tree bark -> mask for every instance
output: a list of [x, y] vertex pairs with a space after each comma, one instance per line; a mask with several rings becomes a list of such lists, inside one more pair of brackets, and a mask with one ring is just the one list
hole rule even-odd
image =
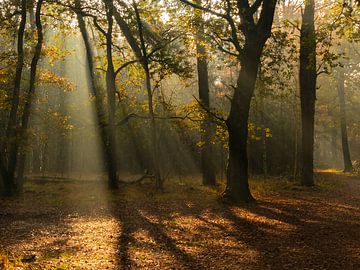
[[248, 121], [251, 101], [254, 91], [260, 60], [261, 53], [265, 42], [254, 38], [252, 41], [248, 41], [244, 46], [243, 54], [241, 57], [241, 66], [234, 95], [232, 100], [230, 113], [226, 123], [227, 125], [229, 136], [229, 156], [227, 170], [227, 185], [223, 196], [227, 200], [235, 202], [250, 202], [254, 200], [249, 188], [248, 179], [249, 175], [248, 170], [248, 153], [247, 149], [248, 129]]
[[345, 98], [345, 88], [344, 83], [345, 79], [344, 76], [344, 72], [342, 69], [340, 72], [338, 84], [338, 95], [339, 99], [340, 115], [341, 138], [342, 146], [343, 157], [344, 167], [344, 172], [351, 172], [353, 169], [350, 153], [348, 140], [347, 127], [346, 107]]
[[106, 83], [107, 92], [108, 110], [108, 141], [110, 154], [114, 163], [112, 165], [116, 167], [109, 171], [109, 185], [111, 189], [118, 189], [117, 168], [116, 145], [116, 135], [115, 133], [116, 129], [115, 116], [116, 108], [115, 104], [116, 96], [116, 85], [115, 81], [116, 79], [113, 61], [112, 52], [112, 43], [113, 21], [113, 7], [112, 0], [107, 0], [109, 1], [104, 1], [107, 10], [106, 13], [107, 18], [108, 28], [106, 35], [106, 50], [107, 60]]
[[316, 64], [316, 40], [314, 22], [314, 11], [315, 5], [314, 0], [308, 0], [305, 5], [305, 9], [302, 17], [302, 21], [300, 41], [300, 71], [299, 75], [300, 85], [301, 112], [302, 128], [302, 153], [301, 184], [305, 186], [310, 186], [314, 185], [313, 173], [314, 147], [314, 125], [315, 111], [316, 89], [316, 81], [317, 77]]
[[[197, 32], [196, 33], [196, 52], [198, 84], [198, 88], [199, 96], [201, 102], [206, 108], [210, 108], [209, 86], [208, 71], [207, 54], [206, 49], [204, 45], [205, 41], [204, 32], [204, 23], [202, 17], [202, 11], [198, 10], [195, 10], [195, 20]], [[208, 114], [206, 114], [204, 119], [201, 123], [201, 140], [203, 144], [201, 148], [201, 158], [202, 180], [203, 185], [216, 185], [216, 176], [215, 167], [212, 160], [212, 143], [211, 141], [213, 136], [212, 131], [212, 125], [211, 120]], [[201, 5], [201, 0], [197, 0], [197, 4]]]

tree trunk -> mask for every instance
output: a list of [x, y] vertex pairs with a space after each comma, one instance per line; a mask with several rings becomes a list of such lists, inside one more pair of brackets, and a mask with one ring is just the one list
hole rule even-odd
[[314, 123], [315, 111], [316, 89], [316, 80], [317, 76], [316, 65], [316, 40], [314, 24], [314, 11], [315, 5], [314, 0], [308, 0], [305, 5], [305, 9], [303, 14], [302, 21], [300, 41], [300, 72], [299, 76], [300, 84], [301, 113], [302, 125], [302, 163], [301, 184], [305, 186], [310, 186], [314, 185], [313, 173], [314, 147]]
[[[209, 88], [208, 73], [207, 54], [206, 49], [204, 45], [205, 41], [204, 34], [204, 23], [202, 17], [202, 12], [199, 10], [195, 10], [195, 20], [197, 32], [196, 33], [196, 52], [198, 84], [199, 96], [201, 102], [206, 108], [210, 108]], [[202, 183], [205, 185], [216, 185], [216, 176], [215, 167], [212, 160], [212, 143], [211, 141], [213, 136], [212, 131], [212, 127], [211, 120], [208, 114], [206, 114], [204, 119], [201, 124], [201, 140], [203, 144], [201, 150]], [[201, 5], [201, 0], [197, 0], [197, 4]]]
[[106, 48], [107, 60], [106, 83], [107, 90], [108, 110], [108, 140], [109, 148], [108, 150], [113, 161], [111, 163], [113, 167], [109, 171], [109, 185], [111, 189], [118, 189], [117, 170], [116, 144], [116, 140], [115, 129], [116, 131], [115, 117], [116, 105], [115, 107], [116, 93], [116, 86], [115, 79], [116, 79], [112, 55], [112, 42], [113, 20], [113, 8], [112, 1], [108, 1], [112, 3], [108, 5], [106, 0], [105, 2], [107, 9], [107, 14], [108, 30], [106, 34]]
[[338, 84], [338, 95], [339, 99], [340, 115], [341, 137], [342, 147], [344, 166], [344, 172], [351, 172], [353, 169], [350, 153], [348, 139], [347, 128], [346, 107], [345, 100], [344, 83], [345, 79], [344, 76], [344, 72], [342, 69], [340, 72]]
[[0, 155], [0, 171], [1, 177], [0, 175], [0, 180], [2, 180], [0, 187], [2, 187], [3, 191], [5, 195], [12, 195], [12, 189], [10, 184], [10, 186], [6, 186], [8, 185], [7, 178], [7, 170], [4, 165], [4, 160], [2, 155]]
[[[20, 150], [20, 154], [17, 168], [16, 177], [16, 182], [17, 192], [20, 193], [23, 191], [24, 174], [26, 161], [26, 153], [24, 148]], [[34, 11], [34, 7], [32, 6], [30, 7], [29, 8], [29, 14], [31, 31], [35, 31], [36, 27], [36, 17]]]
[[17, 115], [20, 99], [20, 92], [22, 72], [24, 64], [24, 50], [23, 46], [24, 40], [24, 36], [26, 24], [27, 6], [26, 0], [21, 0], [21, 19], [18, 32], [17, 45], [17, 54], [18, 52], [17, 60], [12, 101], [8, 124], [6, 134], [6, 139], [5, 144], [8, 144], [3, 146], [3, 155], [8, 154], [2, 161], [2, 165], [0, 168], [2, 172], [4, 184], [4, 190], [6, 195], [12, 195], [16, 192], [15, 181], [16, 158], [17, 152], [13, 151], [16, 147], [18, 137], [16, 136], [17, 128], [18, 124]]
[[153, 105], [153, 96], [151, 84], [151, 78], [149, 66], [149, 60], [147, 54], [146, 46], [143, 33], [143, 26], [141, 20], [139, 11], [137, 5], [134, 0], [133, 5], [135, 12], [137, 23], [140, 41], [140, 46], [142, 54], [142, 58], [138, 60], [140, 60], [145, 73], [146, 79], [145, 83], [147, 91], [148, 99], [149, 114], [150, 124], [150, 130], [152, 154], [152, 160], [155, 178], [156, 183], [156, 187], [159, 191], [163, 189], [163, 180], [161, 177], [159, 160], [160, 160], [159, 154], [160, 154], [159, 150], [158, 145], [157, 131]]
[[152, 150], [152, 161], [154, 169], [155, 179], [156, 183], [156, 187], [159, 191], [163, 189], [163, 181], [161, 177], [159, 160], [160, 160], [157, 134], [157, 130], [154, 113], [153, 104], [153, 98], [151, 86], [150, 72], [149, 71], [148, 65], [147, 64], [145, 68], [146, 80], [146, 87], [148, 95], [149, 116], [151, 125], [150, 127]]
[[[37, 43], [35, 47], [34, 53], [31, 64], [30, 71], [30, 79], [29, 90], [28, 90], [21, 122], [20, 138], [24, 139], [26, 131], [28, 128], [33, 100], [33, 97], [35, 93], [36, 87], [35, 83], [36, 83], [37, 66], [41, 56], [42, 47], [43, 43], [43, 30], [41, 20], [41, 11], [43, 0], [38, 0], [36, 7], [35, 16], [35, 23], [37, 31]], [[26, 155], [24, 151], [22, 151], [18, 168], [17, 177], [17, 187], [20, 192], [22, 190], [24, 169], [25, 165]], [[18, 156], [19, 145], [17, 144], [14, 150], [16, 153], [16, 157]], [[17, 164], [17, 158], [15, 157], [14, 163], [15, 169]]]
[[[298, 116], [298, 111], [297, 106], [296, 106], [293, 111], [294, 112], [293, 117], [294, 137], [294, 141], [293, 150], [294, 148], [293, 155], [293, 177], [295, 180], [298, 174], [299, 162], [299, 132], [298, 123], [299, 125]], [[294, 92], [293, 101], [294, 106], [297, 105], [297, 96]]]
[[223, 197], [227, 200], [235, 202], [249, 202], [254, 200], [253, 196], [251, 195], [248, 183], [248, 157], [247, 150], [248, 128], [248, 122], [251, 100], [254, 92], [261, 54], [265, 41], [256, 39], [254, 39], [245, 43], [243, 54], [240, 59], [241, 63], [241, 68], [239, 74], [235, 91], [231, 104], [230, 114], [227, 120], [227, 125], [229, 136], [229, 155], [227, 171], [227, 185]]
[[267, 153], [267, 134], [265, 124], [266, 126], [265, 115], [264, 96], [261, 96], [260, 99], [260, 110], [261, 110], [260, 114], [262, 129], [262, 171], [264, 175], [265, 179], [267, 177], [268, 173], [268, 163], [267, 158], [268, 160]]

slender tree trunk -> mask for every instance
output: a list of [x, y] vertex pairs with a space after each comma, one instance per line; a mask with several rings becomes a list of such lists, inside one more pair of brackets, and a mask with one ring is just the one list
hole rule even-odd
[[260, 106], [261, 110], [260, 114], [262, 129], [262, 165], [264, 177], [267, 177], [268, 171], [268, 165], [267, 158], [268, 160], [267, 153], [267, 133], [265, 129], [266, 122], [265, 119], [265, 113], [264, 98], [262, 95], [260, 98]]
[[341, 137], [342, 147], [344, 166], [344, 172], [351, 172], [353, 169], [350, 153], [348, 140], [347, 127], [346, 108], [344, 87], [344, 83], [345, 79], [344, 76], [344, 72], [342, 69], [340, 72], [338, 84], [338, 95], [339, 99], [340, 115]]
[[[107, 16], [108, 30], [106, 34], [106, 48], [107, 60], [106, 83], [107, 90], [108, 112], [108, 141], [110, 154], [114, 162], [113, 166], [116, 166], [108, 173], [112, 173], [109, 176], [109, 185], [111, 189], [118, 189], [117, 171], [116, 134], [115, 114], [116, 110], [116, 85], [115, 81], [116, 79], [113, 61], [112, 54], [112, 43], [113, 21], [113, 5], [111, 0], [104, 1], [107, 9]], [[111, 4], [108, 4], [109, 1]]]
[[20, 99], [20, 92], [22, 72], [24, 64], [24, 36], [26, 24], [27, 6], [26, 0], [21, 0], [21, 19], [18, 31], [17, 46], [17, 54], [18, 52], [17, 60], [13, 92], [12, 101], [9, 119], [7, 127], [5, 144], [8, 144], [3, 146], [3, 154], [6, 158], [2, 158], [2, 164], [0, 168], [3, 177], [4, 185], [4, 190], [6, 195], [10, 195], [14, 194], [16, 190], [15, 183], [15, 178], [16, 158], [17, 152], [13, 151], [16, 147], [18, 137], [16, 136], [18, 123], [17, 116]]
[[[132, 126], [131, 122], [126, 122], [127, 127], [128, 128], [124, 129], [126, 135], [129, 139], [133, 147], [134, 153], [136, 160], [137, 164], [137, 168], [140, 168], [140, 171], [143, 172], [146, 170], [147, 166], [146, 167], [146, 162], [144, 159], [143, 153], [142, 153], [139, 140], [140, 138], [137, 136], [133, 126]], [[122, 116], [126, 116], [128, 114], [124, 107], [120, 103], [120, 108]]]
[[87, 73], [90, 83], [89, 87], [90, 93], [95, 99], [95, 107], [96, 111], [95, 115], [96, 119], [96, 123], [99, 128], [100, 132], [100, 137], [102, 144], [102, 150], [104, 158], [106, 169], [108, 175], [108, 179], [109, 185], [115, 182], [116, 178], [116, 162], [112, 154], [112, 151], [108, 142], [108, 135], [106, 129], [105, 116], [102, 99], [101, 95], [96, 84], [94, 65], [93, 63], [94, 59], [93, 51], [90, 42], [89, 36], [87, 31], [85, 22], [81, 14], [81, 0], [75, 0], [75, 5], [79, 27], [82, 36], [86, 51], [86, 58], [88, 66]]
[[316, 89], [316, 80], [317, 76], [316, 65], [316, 40], [314, 22], [314, 11], [315, 5], [314, 0], [309, 0], [305, 2], [305, 8], [302, 19], [300, 43], [300, 72], [299, 76], [300, 84], [301, 113], [302, 125], [302, 163], [301, 184], [305, 186], [310, 186], [314, 185], [313, 173], [314, 147], [314, 123], [315, 111]]
[[299, 154], [298, 148], [299, 150], [299, 131], [298, 124], [299, 126], [298, 117], [297, 96], [294, 92], [293, 98], [293, 102], [294, 106], [293, 115], [294, 141], [293, 150], [294, 148], [293, 155], [293, 177], [295, 180], [298, 174]]
[[[17, 188], [17, 192], [20, 193], [22, 192], [23, 188], [24, 174], [26, 162], [26, 153], [25, 149], [21, 149], [17, 168], [16, 184]], [[36, 27], [36, 17], [34, 12], [34, 8], [32, 5], [29, 9], [31, 31], [35, 31]]]
[[[198, 86], [199, 96], [200, 100], [205, 107], [210, 108], [209, 86], [208, 71], [207, 54], [206, 49], [204, 45], [205, 41], [204, 32], [204, 23], [202, 17], [202, 12], [199, 10], [195, 10], [195, 20], [197, 32], [196, 33], [197, 72], [198, 80]], [[212, 125], [211, 120], [208, 114], [206, 114], [204, 119], [201, 124], [201, 140], [203, 144], [201, 150], [202, 183], [205, 185], [216, 185], [216, 176], [215, 167], [212, 160], [212, 136], [213, 138], [212, 129]], [[197, 0], [197, 4], [201, 6], [201, 0]]]
[[[6, 186], [7, 182], [7, 170], [4, 164], [5, 164], [2, 154], [0, 154], [0, 178], [1, 182], [0, 187], [2, 187], [5, 195], [11, 195], [12, 191], [12, 189], [8, 186]], [[2, 191], [1, 189], [0, 191]]]
[[[149, 60], [147, 54], [146, 46], [143, 34], [143, 28], [140, 16], [137, 5], [135, 1], [133, 1], [133, 5], [136, 17], [139, 35], [140, 39], [140, 43], [136, 40], [130, 28], [126, 22], [121, 16], [119, 12], [113, 7], [114, 16], [117, 23], [119, 27], [126, 39], [135, 55], [141, 64], [144, 70], [146, 78], [145, 79], [145, 83], [148, 96], [149, 117], [150, 121], [150, 130], [152, 153], [152, 160], [156, 182], [157, 189], [163, 189], [163, 180], [161, 177], [159, 159], [160, 161], [159, 155], [158, 138], [157, 134], [156, 123], [154, 115], [153, 102], [153, 95], [151, 87], [151, 77], [149, 67]], [[113, 6], [112, 2], [108, 3]]]
[[[40, 59], [43, 42], [43, 31], [41, 19], [41, 9], [43, 4], [43, 0], [38, 0], [37, 2], [35, 14], [35, 23], [37, 31], [37, 43], [35, 47], [34, 53], [31, 64], [30, 71], [30, 80], [29, 89], [27, 93], [24, 109], [23, 115], [22, 116], [21, 123], [20, 138], [24, 139], [26, 131], [28, 128], [30, 118], [32, 103], [33, 105], [33, 97], [35, 93], [36, 87], [35, 85], [36, 81], [37, 67]], [[17, 187], [21, 192], [23, 184], [23, 173], [25, 165], [26, 155], [24, 151], [20, 156], [20, 160], [18, 168], [17, 183]], [[17, 145], [16, 151], [17, 153], [19, 149], [19, 145]], [[14, 160], [15, 163], [14, 165], [16, 168], [17, 159]]]
[[160, 154], [158, 145], [157, 130], [154, 112], [153, 103], [153, 96], [151, 84], [151, 78], [149, 66], [149, 60], [147, 54], [146, 46], [143, 33], [143, 26], [141, 20], [139, 11], [136, 3], [133, 0], [133, 4], [135, 12], [139, 34], [140, 40], [140, 48], [142, 53], [142, 57], [141, 62], [145, 73], [146, 79], [145, 83], [147, 91], [148, 99], [149, 114], [150, 124], [150, 131], [152, 151], [152, 161], [153, 165], [156, 184], [156, 188], [159, 190], [163, 190], [163, 180], [161, 177], [159, 160], [160, 160], [159, 154]]
[[152, 161], [154, 169], [155, 179], [156, 183], [156, 187], [159, 191], [163, 189], [163, 183], [160, 172], [160, 163], [159, 165], [160, 156], [157, 133], [157, 128], [155, 120], [153, 105], [153, 98], [151, 86], [151, 81], [150, 72], [147, 64], [145, 68], [146, 80], [146, 87], [148, 95], [149, 116], [150, 120], [151, 127], [150, 128], [151, 137], [152, 149]]

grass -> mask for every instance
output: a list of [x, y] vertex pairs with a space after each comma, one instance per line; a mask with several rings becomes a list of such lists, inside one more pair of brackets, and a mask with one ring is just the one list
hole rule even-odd
[[[267, 177], [265, 178], [261, 176], [251, 178], [249, 182], [251, 191], [255, 194], [268, 195], [287, 193], [292, 192], [290, 193], [305, 191], [319, 191], [317, 192], [335, 190], [344, 187], [344, 183], [340, 178], [336, 177], [331, 173], [315, 173], [315, 186], [311, 187], [307, 187], [301, 186], [298, 180], [290, 179], [286, 177]], [[336, 175], [340, 176], [344, 176], [343, 173], [338, 172]]]
[[[33, 193], [41, 196], [41, 200], [49, 206], [60, 206], [64, 205], [71, 200], [72, 193], [71, 190], [81, 186], [82, 192], [76, 194], [76, 201], [83, 202], [116, 203], [120, 199], [127, 202], [138, 201], [150, 201], [159, 202], [171, 200], [174, 201], [183, 201], [192, 198], [197, 197], [201, 200], [210, 202], [220, 197], [226, 185], [225, 181], [219, 181], [215, 188], [201, 185], [201, 180], [199, 176], [189, 176], [181, 179], [175, 178], [170, 178], [165, 181], [163, 193], [155, 190], [154, 183], [150, 180], [145, 181], [140, 185], [136, 184], [132, 185], [120, 185], [119, 191], [108, 191], [106, 184], [100, 181], [92, 181], [84, 185], [82, 181], [71, 181], [51, 183], [49, 180], [42, 184], [40, 181], [28, 181], [25, 186], [26, 192]], [[254, 176], [250, 179], [249, 183], [251, 191], [255, 196], [264, 196], [288, 193], [305, 192], [318, 192], [335, 190], [344, 186], [342, 177], [348, 176], [341, 171], [323, 171], [315, 173], [315, 187], [302, 187], [297, 180], [290, 179], [286, 177], [262, 176]], [[67, 195], [63, 197], [56, 196], [60, 191]], [[41, 191], [39, 195], [39, 187]]]

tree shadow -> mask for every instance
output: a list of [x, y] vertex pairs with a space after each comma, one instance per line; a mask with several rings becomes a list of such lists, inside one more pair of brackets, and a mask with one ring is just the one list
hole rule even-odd
[[[76, 182], [76, 186], [72, 185], [68, 181], [64, 182], [38, 181], [29, 181], [29, 185], [26, 186], [23, 195], [15, 198], [0, 198], [0, 249], [11, 257], [18, 258], [33, 256], [35, 255], [35, 259], [29, 262], [29, 267], [40, 267], [41, 270], [47, 262], [57, 263], [62, 260], [66, 260], [70, 257], [75, 256], [81, 249], [83, 243], [79, 243], [72, 241], [75, 235], [74, 228], [71, 226], [80, 219], [84, 219], [89, 220], [94, 217], [99, 217], [99, 213], [94, 213], [92, 206], [97, 203], [87, 199], [93, 196], [89, 194], [88, 198], [83, 198], [81, 203], [74, 195], [80, 194], [80, 190], [88, 191], [86, 190], [95, 188], [87, 183], [86, 189], [84, 183]], [[45, 264], [41, 266], [37, 265]]]
[[[359, 222], [349, 222], [344, 218], [336, 220], [321, 212], [317, 212], [316, 205], [304, 202], [293, 204], [275, 200], [269, 201], [259, 201], [255, 204], [241, 207], [225, 205], [216, 201], [208, 204], [195, 200], [189, 200], [182, 202], [150, 202], [146, 204], [138, 204], [130, 206], [132, 211], [125, 214], [120, 211], [116, 214], [123, 224], [123, 231], [119, 238], [119, 263], [122, 269], [137, 268], [136, 262], [130, 258], [134, 255], [129, 252], [129, 245], [143, 245], [134, 235], [138, 230], [145, 230], [155, 242], [152, 246], [145, 247], [150, 249], [156, 246], [161, 250], [172, 254], [180, 268], [191, 269], [209, 269], [211, 261], [218, 261], [216, 265], [221, 265], [220, 260], [226, 261], [228, 269], [237, 269], [236, 265], [242, 269], [285, 269], [292, 268], [303, 269], [312, 266], [317, 269], [354, 269], [360, 262], [348, 248], [359, 246], [359, 242], [353, 239], [360, 239], [357, 228]], [[255, 259], [240, 258], [242, 252], [254, 252]], [[195, 223], [188, 227], [186, 222]], [[229, 245], [235, 243], [238, 248]], [[196, 247], [196, 253], [190, 248]], [[209, 241], [210, 235], [215, 238]], [[225, 254], [229, 259], [224, 259]]]
[[[123, 205], [113, 213], [118, 217], [122, 225], [122, 229], [118, 239], [119, 247], [119, 261], [118, 259], [119, 269], [129, 269], [139, 267], [131, 258], [129, 247], [132, 246], [137, 246], [150, 252], [155, 251], [159, 253], [167, 253], [169, 258], [174, 258], [181, 268], [190, 269], [206, 269], [190, 255], [177, 246], [177, 242], [164, 231], [165, 227], [160, 223], [153, 221], [141, 212], [142, 206], [136, 206], [138, 207], [129, 209], [129, 206]], [[142, 243], [132, 235], [139, 231], [145, 231], [154, 242], [152, 244]], [[154, 267], [169, 267], [168, 262], [154, 261]], [[167, 213], [163, 213], [166, 215], [159, 217], [165, 218]]]

